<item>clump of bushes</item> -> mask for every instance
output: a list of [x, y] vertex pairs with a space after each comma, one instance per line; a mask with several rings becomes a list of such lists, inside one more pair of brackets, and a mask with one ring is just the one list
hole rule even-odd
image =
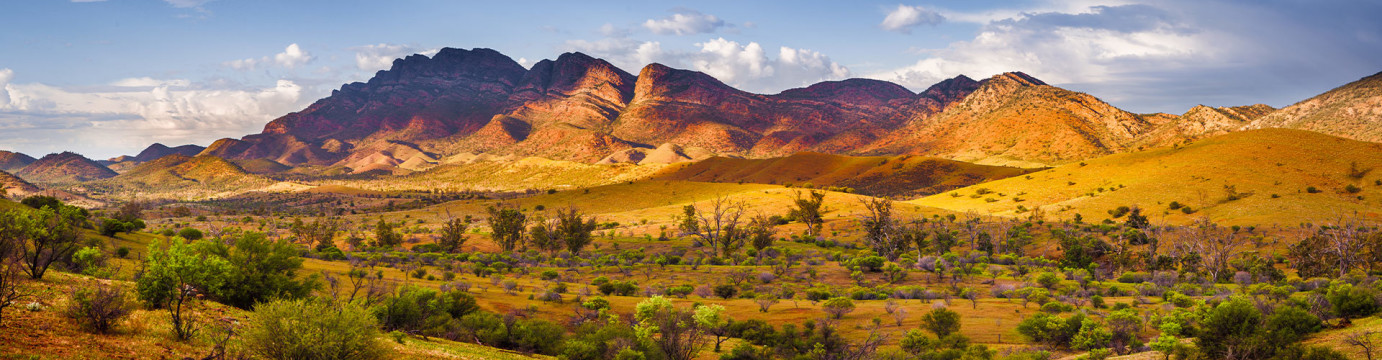
[[275, 300], [258, 304], [249, 318], [249, 324], [241, 334], [247, 350], [256, 355], [270, 359], [378, 359], [385, 357], [386, 347], [378, 341], [379, 333], [375, 319], [364, 308], [351, 304], [334, 304], [321, 300], [300, 299], [296, 300]]

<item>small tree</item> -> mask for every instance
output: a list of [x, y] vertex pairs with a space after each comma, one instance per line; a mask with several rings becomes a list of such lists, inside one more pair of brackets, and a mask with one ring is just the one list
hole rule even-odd
[[926, 314], [921, 317], [921, 324], [922, 328], [936, 334], [938, 338], [943, 338], [960, 330], [960, 315], [953, 311], [943, 308], [937, 308]]
[[754, 301], [759, 307], [761, 312], [767, 313], [770, 307], [775, 304], [779, 303], [779, 299], [777, 294], [764, 294], [756, 297]]
[[1371, 330], [1355, 330], [1347, 335], [1343, 341], [1345, 344], [1356, 347], [1363, 351], [1363, 352], [1367, 360], [1373, 360], [1373, 353], [1377, 346], [1372, 337], [1376, 332]]
[[86, 219], [79, 208], [68, 206], [62, 206], [56, 209], [45, 207], [36, 211], [19, 211], [13, 210], [0, 213], [0, 238], [11, 239], [14, 249], [10, 251], [19, 257], [25, 271], [33, 279], [41, 279], [52, 263], [65, 259], [81, 247], [82, 234], [79, 227]]
[[375, 227], [375, 233], [374, 246], [379, 247], [391, 248], [396, 247], [402, 244], [402, 235], [395, 230], [393, 225], [381, 217]]
[[714, 352], [720, 352], [722, 343], [730, 338], [730, 325], [732, 321], [724, 311], [725, 307], [716, 304], [702, 306], [696, 307], [693, 317], [697, 322], [697, 325], [705, 329], [710, 334], [714, 336]]
[[822, 304], [822, 310], [831, 315], [832, 318], [839, 319], [841, 318], [846, 314], [855, 310], [855, 305], [851, 299], [846, 297], [835, 297], [827, 300]]
[[140, 299], [169, 311], [175, 336], [180, 340], [189, 340], [196, 330], [195, 324], [187, 312], [196, 303], [198, 294], [221, 285], [224, 274], [233, 270], [229, 263], [220, 257], [201, 254], [179, 239], [160, 239], [149, 245], [144, 273], [137, 284]]
[[[0, 252], [0, 324], [3, 324], [3, 313], [9, 306], [17, 304], [30, 294], [20, 290], [18, 283], [21, 275], [18, 264], [9, 260], [7, 254]], [[0, 251], [4, 251], [3, 246], [7, 239], [0, 238]]]
[[[299, 219], [296, 219], [291, 230], [298, 242], [302, 244], [315, 247], [318, 251], [335, 246], [333, 241], [336, 235], [340, 230], [341, 226], [340, 222], [334, 218], [319, 218], [313, 220], [311, 224], [306, 224]], [[189, 238], [189, 240], [198, 240]]]
[[526, 215], [516, 209], [501, 205], [499, 207], [491, 206], [487, 208], [488, 217], [487, 222], [491, 229], [491, 236], [494, 242], [500, 246], [504, 251], [512, 251], [522, 243], [526, 225], [527, 219]]
[[583, 215], [576, 208], [558, 209], [558, 224], [557, 229], [560, 235], [561, 241], [567, 250], [573, 254], [577, 254], [581, 251], [593, 241], [592, 232], [596, 229], [598, 225], [597, 221], [593, 217], [587, 218]]
[[635, 327], [635, 331], [641, 340], [654, 344], [671, 360], [689, 360], [695, 358], [705, 345], [703, 340], [707, 330], [697, 322], [692, 311], [675, 307], [671, 301], [661, 296], [655, 296], [644, 300], [636, 305], [634, 317], [638, 323]]
[[756, 250], [760, 252], [773, 245], [775, 232], [775, 226], [769, 217], [761, 213], [752, 218], [749, 225], [748, 234], [751, 246]]
[[801, 191], [795, 191], [795, 196], [794, 203], [796, 208], [790, 211], [789, 215], [806, 225], [805, 234], [809, 237], [813, 237], [819, 235], [823, 222], [823, 218], [821, 210], [826, 193], [822, 191], [810, 190], [805, 198]]
[[747, 233], [740, 223], [745, 211], [745, 204], [740, 201], [732, 201], [724, 197], [718, 197], [712, 201], [708, 211], [701, 211], [691, 207], [695, 217], [698, 221], [693, 234], [698, 236], [716, 252], [725, 258], [739, 249], [743, 244]]
[[463, 218], [452, 218], [443, 225], [440, 236], [437, 241], [442, 250], [449, 253], [455, 253], [461, 251], [461, 247], [467, 241], [466, 232], [472, 220], [471, 216], [468, 215]]
[[864, 240], [876, 253], [885, 257], [890, 261], [896, 261], [899, 256], [909, 248], [910, 244], [906, 241], [911, 240], [900, 233], [901, 226], [892, 216], [892, 200], [880, 198], [870, 198], [860, 200], [869, 212], [862, 221], [862, 225], [865, 231]]

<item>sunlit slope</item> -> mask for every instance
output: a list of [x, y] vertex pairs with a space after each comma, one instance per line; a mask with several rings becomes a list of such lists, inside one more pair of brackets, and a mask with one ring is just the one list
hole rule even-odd
[[[691, 204], [704, 209], [715, 199], [721, 197], [745, 204], [747, 216], [758, 215], [784, 215], [792, 209], [797, 190], [777, 185], [718, 183], [650, 180], [566, 191], [508, 200], [471, 200], [457, 201], [423, 209], [387, 214], [388, 219], [433, 219], [471, 215], [484, 219], [485, 208], [501, 202], [524, 209], [537, 216], [552, 216], [555, 209], [573, 207], [594, 215], [602, 222], [616, 222], [634, 227], [624, 229], [637, 234], [656, 234], [663, 224], [674, 230], [676, 226], [672, 220], [681, 213], [683, 206]], [[861, 202], [868, 196], [835, 192], [828, 192], [824, 204], [824, 218], [827, 224], [826, 229], [841, 230], [857, 226], [857, 222], [866, 212]], [[948, 214], [953, 212], [898, 201], [894, 207], [894, 215], [904, 220]], [[794, 223], [783, 228], [783, 235], [800, 231], [798, 224]], [[545, 210], [537, 211], [539, 205]]]
[[[1155, 222], [1187, 223], [1198, 217], [1207, 217], [1225, 224], [1259, 225], [1272, 224], [1291, 226], [1306, 222], [1330, 221], [1356, 213], [1376, 221], [1382, 209], [1382, 171], [1372, 171], [1382, 166], [1382, 144], [1350, 140], [1307, 131], [1279, 129], [1264, 129], [1229, 134], [1203, 140], [1184, 146], [1113, 155], [1011, 178], [981, 184], [917, 200], [912, 203], [959, 211], [974, 211], [985, 214], [1023, 216], [1031, 214], [1022, 210], [1040, 208], [1048, 217], [1069, 218], [1078, 213], [1087, 221], [1109, 218], [1109, 210], [1122, 206], [1140, 205]], [[1194, 213], [1171, 209], [1172, 201], [1190, 207]]]
[[765, 159], [746, 159], [718, 157], [697, 162], [674, 165], [655, 178], [661, 179], [709, 182], [736, 182], [848, 187], [862, 194], [881, 196], [922, 196], [983, 182], [1015, 176], [1031, 171], [1019, 168], [981, 165], [923, 156], [882, 156], [856, 157], [806, 152], [785, 157]]

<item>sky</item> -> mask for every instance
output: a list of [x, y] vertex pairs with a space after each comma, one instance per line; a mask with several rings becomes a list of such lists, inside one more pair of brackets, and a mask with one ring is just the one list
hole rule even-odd
[[1021, 71], [1058, 86], [1091, 94], [1130, 112], [1182, 113], [1194, 105], [1229, 106], [1263, 103], [1280, 108], [1382, 70], [1382, 1], [1280, 0], [871, 1], [614, 1], [274, 0], [37, 0], [8, 3], [0, 14], [0, 150], [20, 151], [35, 156], [68, 150], [99, 159], [135, 153], [152, 143], [209, 145], [214, 139], [258, 133], [269, 120], [301, 109], [347, 82], [365, 81], [399, 57], [415, 53], [432, 54], [443, 47], [496, 49], [526, 66], [573, 50], [603, 58], [632, 73], [653, 62], [705, 72], [744, 90], [768, 94], [821, 81], [860, 77], [892, 81], [917, 91], [958, 74], [980, 79], [1008, 71]]

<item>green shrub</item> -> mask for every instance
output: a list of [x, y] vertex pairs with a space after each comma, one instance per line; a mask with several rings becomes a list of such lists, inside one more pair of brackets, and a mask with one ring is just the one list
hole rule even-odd
[[1326, 297], [1337, 316], [1348, 318], [1357, 318], [1369, 316], [1378, 311], [1378, 305], [1375, 299], [1375, 291], [1363, 286], [1355, 286], [1347, 284], [1341, 284], [1329, 289]]
[[836, 297], [825, 301], [825, 302], [822, 306], [822, 310], [831, 315], [833, 318], [838, 319], [842, 318], [847, 313], [854, 311], [855, 305], [851, 299], [843, 297]]
[[258, 356], [270, 359], [376, 359], [385, 357], [387, 349], [378, 339], [379, 333], [375, 320], [364, 309], [351, 304], [335, 305], [319, 300], [300, 299], [296, 300], [274, 300], [256, 305], [249, 317], [249, 325], [241, 333], [246, 349]]

